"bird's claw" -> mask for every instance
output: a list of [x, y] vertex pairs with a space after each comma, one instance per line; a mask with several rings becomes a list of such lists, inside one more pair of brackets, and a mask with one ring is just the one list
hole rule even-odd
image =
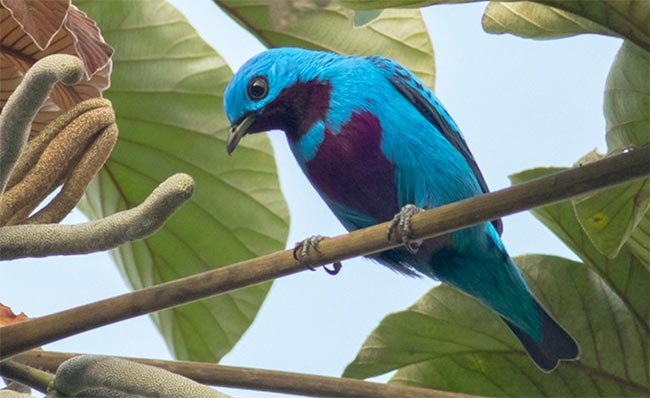
[[417, 253], [422, 242], [422, 240], [416, 240], [412, 239], [411, 219], [413, 215], [423, 211], [424, 210], [412, 204], [408, 204], [401, 208], [400, 212], [395, 215], [388, 229], [388, 240], [392, 241], [396, 240], [402, 243], [409, 252], [413, 254]]
[[[319, 246], [319, 242], [327, 238], [320, 235], [314, 235], [300, 242], [296, 243], [293, 253], [294, 258], [308, 269], [313, 271], [317, 270], [309, 263], [309, 254], [312, 249], [318, 253], [320, 253]], [[330, 269], [325, 266], [322, 268], [330, 275], [336, 275], [340, 272], [342, 265], [340, 261], [332, 263], [332, 268]]]

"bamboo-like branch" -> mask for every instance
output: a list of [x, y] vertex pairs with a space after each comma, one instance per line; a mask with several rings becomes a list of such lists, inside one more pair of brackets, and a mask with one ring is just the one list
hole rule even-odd
[[[112, 323], [198, 300], [305, 270], [305, 266], [296, 261], [290, 249], [158, 285], [12, 325], [0, 329], [0, 361], [24, 351], [76, 334]], [[648, 176], [650, 168], [650, 151], [645, 147], [505, 189], [461, 201], [416, 214], [412, 219], [413, 237], [417, 239], [433, 237], [449, 233], [462, 228], [532, 208], [552, 203], [634, 179]], [[312, 251], [309, 262], [315, 267], [361, 255], [373, 254], [401, 245], [387, 240], [388, 222], [322, 241], [319, 252]]]
[[[98, 220], [76, 225], [47, 224], [41, 225], [21, 225], [2, 227], [0, 235], [0, 259], [12, 259], [26, 257], [41, 257], [55, 255], [82, 254], [111, 249], [124, 243], [145, 238], [160, 228], [164, 223], [193, 193], [194, 181], [189, 175], [179, 173], [172, 176], [158, 186], [143, 203], [135, 207]], [[0, 340], [5, 339], [4, 329], [0, 329]]]
[[32, 121], [46, 99], [53, 85], [59, 81], [67, 85], [73, 85], [80, 81], [84, 73], [84, 67], [82, 61], [76, 57], [64, 54], [55, 54], [38, 61], [25, 75], [23, 80], [9, 98], [0, 115], [0, 195], [3, 192], [12, 170], [21, 153], [28, 139]]
[[0, 375], [35, 389], [43, 393], [47, 393], [47, 389], [49, 385], [54, 379], [54, 375], [42, 370], [38, 369], [38, 366], [34, 367], [19, 361], [8, 360], [6, 361], [0, 362]]
[[[186, 377], [200, 383], [209, 385], [290, 394], [324, 397], [334, 397], [417, 398], [437, 398], [446, 397], [453, 398], [470, 397], [470, 395], [422, 388], [362, 381], [354, 379], [319, 376], [299, 373], [227, 366], [212, 363], [181, 361], [172, 361], [125, 357], [119, 357], [127, 360], [161, 368]], [[54, 373], [62, 362], [82, 354], [32, 350], [16, 356], [13, 360], [34, 367]]]

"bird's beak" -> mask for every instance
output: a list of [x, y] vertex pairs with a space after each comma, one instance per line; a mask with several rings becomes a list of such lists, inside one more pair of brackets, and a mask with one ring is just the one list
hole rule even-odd
[[240, 123], [234, 123], [230, 128], [227, 139], [226, 144], [226, 148], [229, 156], [236, 148], [242, 137], [246, 134], [248, 129], [255, 120], [255, 114], [251, 113], [238, 122]]

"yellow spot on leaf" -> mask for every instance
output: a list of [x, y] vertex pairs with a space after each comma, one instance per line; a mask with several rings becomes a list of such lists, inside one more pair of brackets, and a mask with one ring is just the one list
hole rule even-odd
[[609, 220], [608, 216], [605, 214], [601, 212], [600, 212], [593, 215], [589, 218], [589, 220], [593, 227], [597, 229], [602, 229], [608, 224]]

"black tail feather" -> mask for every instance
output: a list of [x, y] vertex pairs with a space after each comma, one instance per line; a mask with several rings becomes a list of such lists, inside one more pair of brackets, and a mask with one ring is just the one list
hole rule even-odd
[[543, 370], [549, 372], [553, 370], [557, 367], [559, 360], [575, 360], [579, 358], [580, 350], [578, 345], [574, 338], [565, 331], [548, 313], [543, 307], [538, 304], [538, 310], [542, 325], [542, 341], [538, 342], [528, 334], [504, 318], [505, 322], [520, 341], [533, 361]]

